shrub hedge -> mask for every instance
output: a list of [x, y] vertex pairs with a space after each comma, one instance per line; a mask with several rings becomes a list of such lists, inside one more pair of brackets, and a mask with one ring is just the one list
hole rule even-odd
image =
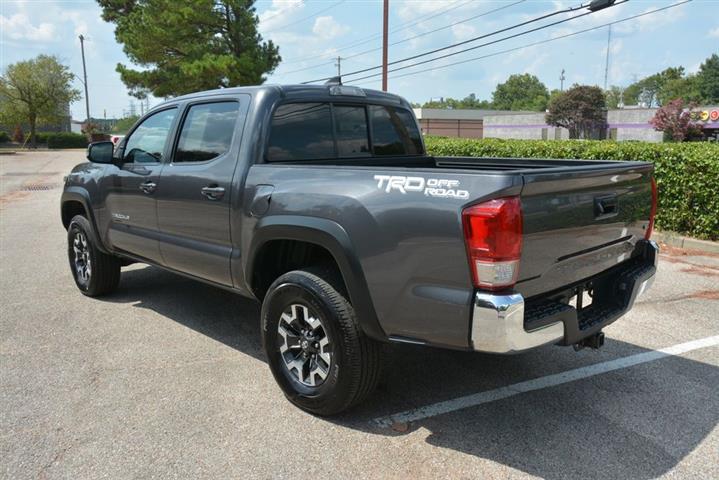
[[88, 144], [87, 138], [82, 134], [67, 132], [59, 132], [57, 133], [46, 133], [46, 139], [47, 147], [52, 149], [73, 148], [85, 148]]
[[634, 160], [653, 162], [659, 194], [659, 202], [656, 220], [657, 228], [681, 233], [704, 239], [719, 240], [719, 144], [707, 142], [675, 143], [620, 142], [604, 141], [559, 140], [553, 141], [486, 139], [481, 140], [433, 137], [427, 136], [425, 141], [429, 154], [439, 156], [475, 156], [498, 157], [584, 159], [615, 160], [621, 161]]
[[0, 132], [0, 143], [5, 143], [10, 142], [10, 136], [7, 132], [1, 131]]

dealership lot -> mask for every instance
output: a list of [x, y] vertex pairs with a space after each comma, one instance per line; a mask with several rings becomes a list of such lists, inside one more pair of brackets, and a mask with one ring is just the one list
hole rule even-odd
[[637, 302], [633, 311], [606, 330], [608, 344], [599, 352], [549, 346], [518, 356], [495, 356], [403, 346], [388, 346], [381, 388], [361, 407], [337, 418], [321, 419], [302, 412], [285, 400], [265, 364], [259, 340], [259, 307], [250, 300], [142, 264], [124, 268], [119, 292], [102, 299], [85, 298], [76, 290], [68, 269], [64, 232], [58, 215], [62, 176], [85, 155], [80, 151], [52, 151], [0, 156], [0, 468], [2, 478], [194, 477], [431, 478], [719, 478], [719, 257], [671, 249], [662, 254], [655, 286]]

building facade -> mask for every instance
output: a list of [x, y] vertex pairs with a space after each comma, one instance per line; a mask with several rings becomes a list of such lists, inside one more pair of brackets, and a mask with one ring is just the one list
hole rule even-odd
[[[483, 110], [462, 110], [414, 109], [424, 133], [434, 135], [469, 138], [491, 138], [553, 140], [569, 139], [568, 129], [546, 125], [544, 112], [518, 112]], [[607, 111], [607, 131], [596, 132], [595, 138], [606, 138], [618, 141], [636, 141], [659, 142], [663, 141], [663, 133], [655, 130], [649, 122], [657, 112], [657, 108], [647, 108], [625, 107], [626, 108]], [[719, 138], [719, 106], [703, 106], [692, 110], [692, 119], [703, 127], [706, 138]]]
[[500, 117], [504, 115], [510, 115], [518, 113], [509, 111], [495, 110], [471, 109], [439, 109], [415, 108], [414, 112], [420, 124], [423, 134], [449, 137], [472, 138], [484, 138], [483, 130], [484, 118], [488, 116]]

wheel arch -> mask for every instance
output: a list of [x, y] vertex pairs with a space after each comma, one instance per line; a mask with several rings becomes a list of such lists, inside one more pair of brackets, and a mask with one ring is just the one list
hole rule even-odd
[[98, 249], [105, 253], [110, 253], [103, 243], [99, 234], [95, 217], [94, 212], [90, 206], [91, 202], [87, 191], [81, 188], [75, 187], [68, 187], [63, 193], [61, 199], [61, 218], [63, 227], [67, 230], [74, 216], [79, 214], [86, 217], [92, 228], [92, 234], [94, 235]]
[[366, 335], [374, 339], [385, 341], [387, 337], [378, 320], [361, 265], [357, 257], [349, 236], [342, 226], [333, 221], [321, 218], [301, 216], [271, 216], [260, 219], [254, 232], [247, 259], [244, 275], [250, 289], [260, 301], [264, 293], [261, 285], [256, 284], [256, 279], [262, 277], [256, 274], [263, 266], [263, 261], [266, 257], [266, 246], [279, 241], [300, 242], [318, 249], [332, 259], [343, 282], [350, 300], [356, 312], [360, 326]]

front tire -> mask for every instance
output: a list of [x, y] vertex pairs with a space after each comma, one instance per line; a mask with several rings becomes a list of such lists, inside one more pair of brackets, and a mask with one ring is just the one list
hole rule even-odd
[[68, 254], [71, 271], [77, 287], [84, 295], [92, 297], [106, 294], [115, 290], [119, 284], [121, 272], [121, 261], [118, 257], [106, 254], [98, 249], [93, 229], [88, 220], [83, 216], [77, 215], [72, 220], [68, 228]]
[[330, 278], [327, 274], [311, 271], [296, 270], [282, 275], [270, 286], [262, 306], [262, 330], [263, 344], [271, 371], [287, 398], [301, 409], [317, 415], [333, 415], [348, 409], [364, 400], [375, 388], [380, 375], [381, 360], [379, 343], [365, 336], [357, 322], [353, 307], [341, 292], [323, 277]]

